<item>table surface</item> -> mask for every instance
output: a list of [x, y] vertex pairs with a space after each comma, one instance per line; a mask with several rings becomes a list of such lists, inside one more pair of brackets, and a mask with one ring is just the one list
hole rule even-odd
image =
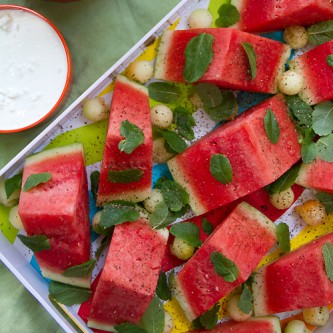
[[[63, 108], [57, 112], [55, 116], [59, 115], [64, 110], [89, 87], [157, 23], [181, 0], [83, 0], [67, 3], [60, 3], [44, 0], [20, 0], [4, 1], [0, 0], [0, 4], [15, 4], [25, 6], [35, 10], [51, 20], [62, 33], [69, 47], [73, 63], [73, 86], [67, 101]], [[0, 332], [15, 333], [46, 332], [59, 333], [63, 331], [54, 320], [24, 287], [18, 282], [14, 275], [0, 262]], [[53, 119], [49, 119], [48, 121], [32, 129], [18, 133], [10, 134], [0, 134], [0, 169], [4, 166], [23, 148], [39, 134]]]

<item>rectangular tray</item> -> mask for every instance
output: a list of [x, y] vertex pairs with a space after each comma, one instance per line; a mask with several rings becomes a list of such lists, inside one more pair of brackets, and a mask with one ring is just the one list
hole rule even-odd
[[[183, 0], [154, 27], [132, 48], [103, 75], [84, 93], [73, 103], [10, 162], [0, 170], [0, 177], [8, 178], [20, 171], [22, 168], [26, 157], [31, 154], [39, 151], [46, 147], [52, 140], [62, 134], [87, 124], [87, 120], [82, 115], [82, 105], [85, 100], [96, 96], [102, 96], [108, 104], [111, 99], [111, 89], [112, 83], [118, 73], [122, 73], [130, 63], [144, 52], [155, 40], [162, 32], [171, 26], [177, 21], [178, 27], [186, 28], [186, 18], [194, 8], [207, 7], [210, 0]], [[20, 281], [38, 300], [66, 332], [93, 332], [77, 314], [79, 306], [75, 306], [69, 307], [58, 304], [49, 299], [48, 290], [48, 283], [41, 275], [36, 266], [31, 253], [20, 241], [14, 239], [17, 237], [9, 227], [0, 233], [0, 259], [15, 275]], [[87, 167], [88, 174], [93, 170], [98, 169], [100, 165], [96, 156], [89, 156], [90, 163]], [[317, 331], [323, 333], [328, 333], [333, 331], [333, 321], [331, 317], [330, 323], [323, 329]], [[103, 265], [103, 260], [100, 260], [92, 275], [95, 276], [101, 269]], [[211, 129], [216, 124], [205, 118], [205, 127]], [[310, 192], [306, 192], [300, 200], [304, 200], [312, 195]], [[98, 246], [98, 240], [95, 240], [93, 246]], [[198, 137], [204, 133], [196, 133]], [[100, 156], [101, 150], [96, 154]]]

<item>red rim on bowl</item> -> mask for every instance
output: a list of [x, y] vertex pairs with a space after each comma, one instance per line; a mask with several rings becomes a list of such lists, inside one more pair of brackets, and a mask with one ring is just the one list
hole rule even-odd
[[67, 65], [67, 71], [65, 83], [62, 91], [58, 99], [52, 108], [44, 115], [36, 121], [26, 126], [14, 129], [10, 129], [6, 130], [0, 128], [0, 133], [11, 133], [23, 131], [33, 127], [41, 123], [49, 117], [53, 113], [54, 113], [59, 106], [62, 102], [71, 85], [71, 78], [72, 66], [69, 49], [63, 36], [57, 27], [48, 19], [42, 15], [29, 8], [17, 5], [6, 5], [8, 4], [0, 5], [0, 10], [19, 10], [27, 12], [36, 16], [40, 18], [48, 24], [54, 31], [60, 39], [64, 49], [66, 57]]

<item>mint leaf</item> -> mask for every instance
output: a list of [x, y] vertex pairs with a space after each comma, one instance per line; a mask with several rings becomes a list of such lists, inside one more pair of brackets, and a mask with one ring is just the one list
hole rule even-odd
[[333, 20], [329, 20], [327, 21], [321, 22], [317, 24], [315, 24], [311, 26], [307, 29], [308, 39], [311, 44], [315, 45], [319, 45], [329, 41], [333, 39]]
[[266, 112], [264, 119], [264, 126], [266, 134], [270, 141], [274, 144], [276, 144], [278, 142], [280, 135], [280, 128], [277, 119], [275, 115], [272, 111], [271, 109], [267, 109]]
[[222, 104], [223, 99], [222, 94], [220, 90], [216, 85], [209, 83], [199, 83], [194, 87], [195, 91], [198, 95], [201, 101], [206, 108], [214, 108]]
[[189, 196], [185, 189], [176, 182], [171, 180], [166, 180], [161, 184], [160, 189], [162, 193], [164, 201], [170, 210], [175, 212], [180, 211], [183, 207], [187, 205], [189, 201]]
[[123, 205], [116, 203], [109, 203], [104, 206], [101, 215], [101, 219], [100, 224], [101, 228], [106, 229], [111, 227], [115, 225], [121, 224], [127, 222], [134, 222], [139, 219], [140, 213], [132, 206]]
[[117, 333], [149, 333], [144, 329], [142, 328], [137, 325], [130, 323], [121, 323], [123, 324], [115, 325], [114, 327]]
[[329, 162], [333, 162], [333, 134], [330, 134], [330, 135], [323, 137], [322, 137], [318, 140], [316, 144], [317, 152], [317, 156], [323, 160]]
[[290, 187], [294, 184], [299, 172], [300, 166], [300, 164], [297, 164], [292, 167], [284, 174], [274, 182], [271, 184], [265, 187], [267, 192], [271, 195], [275, 193], [279, 193], [284, 191]]
[[287, 224], [285, 223], [281, 223], [276, 226], [276, 232], [278, 243], [283, 252], [286, 253], [290, 252], [290, 237], [289, 228]]
[[38, 235], [30, 236], [18, 235], [17, 237], [20, 239], [22, 243], [35, 253], [45, 250], [49, 250], [51, 247], [49, 240], [45, 235]]
[[149, 97], [155, 100], [156, 101], [163, 103], [175, 103], [179, 98], [181, 93], [180, 92], [179, 88], [177, 87], [173, 84], [166, 82], [153, 82], [148, 85], [148, 89]]
[[190, 245], [198, 248], [202, 245], [202, 241], [199, 239], [200, 235], [200, 229], [196, 225], [191, 222], [183, 222], [181, 223], [177, 223], [172, 225], [170, 229], [170, 233], [176, 237], [180, 238], [181, 239]]
[[252, 293], [250, 289], [247, 285], [243, 285], [242, 294], [241, 292], [240, 298], [237, 304], [238, 308], [244, 313], [248, 314], [252, 311], [253, 305], [253, 297]]
[[125, 184], [137, 181], [141, 179], [143, 175], [143, 171], [139, 169], [128, 169], [124, 170], [109, 170], [108, 173], [108, 180], [112, 183], [120, 183]]
[[23, 187], [23, 191], [26, 192], [40, 184], [48, 182], [51, 178], [51, 174], [48, 172], [44, 172], [42, 173], [32, 174], [29, 176], [27, 178]]
[[163, 306], [163, 302], [160, 300], [155, 296], [149, 305], [143, 316], [142, 320], [144, 329], [149, 333], [163, 333], [165, 320], [165, 315]]
[[96, 170], [90, 174], [91, 191], [94, 199], [96, 202], [97, 197], [99, 182], [100, 176], [100, 172]]
[[218, 320], [218, 312], [220, 308], [220, 306], [219, 304], [215, 304], [211, 309], [204, 313], [199, 317], [200, 323], [205, 329], [210, 330], [214, 328], [217, 324]]
[[187, 147], [186, 143], [176, 132], [169, 130], [159, 129], [155, 127], [154, 128], [155, 135], [163, 136], [166, 141], [167, 147], [173, 153], [180, 153], [184, 151]]
[[232, 180], [233, 175], [232, 170], [232, 168], [229, 160], [225, 155], [221, 154], [216, 154], [211, 157], [210, 162], [210, 171], [213, 177], [221, 183], [226, 184], [230, 183]]
[[193, 140], [194, 138], [194, 133], [193, 128], [196, 124], [194, 119], [192, 115], [189, 111], [184, 108], [180, 106], [178, 106], [173, 112], [173, 120], [177, 127], [177, 129], [178, 133], [188, 140]]
[[250, 43], [246, 42], [242, 42], [241, 44], [245, 51], [247, 55], [250, 66], [250, 72], [252, 81], [256, 76], [257, 69], [256, 58], [256, 54], [253, 47]]
[[110, 234], [106, 234], [108, 235], [104, 236], [99, 247], [95, 252], [95, 256], [96, 260], [98, 260], [106, 247], [109, 243], [112, 237], [112, 233]]
[[333, 282], [333, 246], [331, 243], [327, 242], [322, 246], [322, 252], [324, 260], [325, 266], [326, 274], [330, 281]]
[[6, 179], [4, 183], [5, 187], [5, 190], [6, 194], [8, 200], [12, 194], [18, 190], [22, 189], [21, 188], [22, 180], [22, 173], [13, 176], [13, 177]]
[[58, 302], [65, 305], [70, 306], [76, 304], [80, 304], [86, 301], [91, 297], [92, 293], [89, 289], [79, 287], [61, 283], [55, 281], [51, 281], [49, 285], [49, 290], [50, 296]]
[[221, 5], [218, 11], [219, 16], [216, 20], [215, 23], [217, 27], [228, 27], [236, 23], [240, 20], [240, 14], [238, 10], [234, 5], [230, 4], [225, 4]]
[[126, 153], [126, 154], [130, 154], [140, 145], [144, 142], [144, 135], [142, 131], [139, 127], [132, 123], [127, 120], [121, 122], [120, 132], [123, 137], [125, 137], [125, 139], [120, 141], [118, 145], [119, 150]]
[[239, 270], [236, 264], [231, 260], [226, 257], [221, 253], [217, 252], [212, 252], [210, 256], [210, 259], [213, 265], [215, 272], [220, 276], [227, 282], [233, 282], [237, 279], [239, 274]]
[[213, 232], [214, 228], [212, 224], [205, 218], [202, 218], [202, 228], [204, 232], [206, 235], [210, 235]]
[[299, 96], [295, 95], [296, 96], [286, 96], [286, 99], [289, 110], [294, 117], [298, 123], [299, 125], [303, 125], [307, 127], [311, 127], [312, 125], [312, 116], [313, 110], [311, 106], [306, 103], [302, 100], [301, 100]]
[[315, 133], [321, 136], [324, 136], [332, 133], [333, 129], [333, 103], [329, 101], [315, 105], [317, 106], [314, 107], [314, 111], [312, 115], [312, 120], [313, 122], [312, 127]]
[[191, 83], [195, 82], [203, 76], [207, 69], [213, 58], [213, 52], [212, 47], [214, 39], [212, 35], [206, 33], [202, 33], [192, 38], [187, 44], [185, 51], [185, 63], [183, 71], [183, 76], [186, 81]]
[[327, 56], [326, 60], [327, 64], [331, 67], [333, 67], [333, 54], [331, 54]]
[[327, 214], [332, 213], [333, 213], [333, 194], [322, 192], [318, 192], [316, 193], [316, 197], [325, 207], [325, 211], [326, 209]]
[[155, 208], [154, 212], [151, 213], [149, 217], [150, 224], [154, 230], [165, 226], [166, 222], [168, 225], [168, 221], [169, 211], [168, 207], [164, 201], [162, 201], [155, 206]]
[[97, 260], [93, 259], [79, 265], [74, 266], [70, 267], [61, 274], [67, 277], [86, 277], [90, 275], [95, 267], [96, 261]]
[[162, 300], [167, 301], [172, 299], [172, 296], [171, 291], [168, 285], [166, 275], [164, 272], [161, 272], [158, 279], [156, 291], [156, 295]]
[[303, 144], [301, 150], [302, 159], [304, 163], [309, 163], [316, 159], [317, 153], [317, 147], [315, 143], [312, 142], [308, 144]]

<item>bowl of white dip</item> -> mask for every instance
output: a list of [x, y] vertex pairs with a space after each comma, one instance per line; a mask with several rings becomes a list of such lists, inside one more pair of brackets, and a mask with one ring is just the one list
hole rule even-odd
[[37, 125], [54, 113], [63, 100], [70, 86], [71, 68], [70, 53], [62, 34], [49, 20], [31, 9], [14, 5], [0, 5], [0, 126], [0, 133], [7, 133], [23, 131]]

